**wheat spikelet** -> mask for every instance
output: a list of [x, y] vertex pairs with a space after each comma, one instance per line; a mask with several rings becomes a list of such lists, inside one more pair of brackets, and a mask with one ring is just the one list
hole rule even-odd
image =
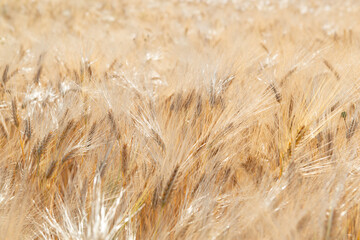
[[74, 127], [74, 123], [75, 123], [73, 119], [69, 121], [68, 122], [66, 126], [62, 132], [59, 138], [57, 143], [57, 147], [59, 147], [60, 144], [63, 143], [63, 142], [69, 133], [73, 128]]
[[339, 74], [329, 62], [325, 59], [323, 59], [323, 62], [327, 68], [331, 71], [337, 80], [340, 80], [340, 76]]
[[281, 102], [282, 98], [281, 94], [273, 82], [272, 84], [271, 82], [270, 87], [274, 93], [275, 95], [276, 100], [279, 104]]
[[64, 123], [69, 113], [69, 108], [67, 108], [65, 112], [59, 122], [59, 124], [61, 127]]
[[306, 226], [306, 224], [307, 226], [310, 219], [310, 214], [308, 213], [306, 214], [302, 217], [301, 217], [296, 226], [297, 230], [297, 231], [301, 232]]
[[193, 153], [193, 156], [197, 156], [199, 153], [204, 147], [208, 141], [210, 137], [210, 133], [208, 134], [202, 138], [202, 140], [198, 143], [197, 147]]
[[346, 134], [346, 138], [349, 139], [353, 136], [357, 127], [357, 123], [358, 124], [356, 120], [357, 119], [352, 119], [352, 120], [348, 129], [347, 130]]
[[333, 152], [333, 140], [334, 138], [332, 133], [330, 132], [328, 132], [326, 136], [326, 154], [327, 152], [328, 156], [332, 156]]
[[330, 111], [332, 112], [336, 110], [339, 106], [340, 104], [341, 103], [337, 102], [335, 104], [331, 106]]
[[155, 141], [161, 148], [164, 152], [166, 149], [166, 147], [164, 142], [158, 133], [153, 129], [151, 129], [152, 134]]
[[171, 110], [176, 111], [174, 112], [178, 112], [181, 108], [182, 104], [182, 93], [180, 92], [178, 93], [177, 93], [171, 104], [170, 109]]
[[93, 76], [93, 71], [90, 64], [89, 63], [85, 64], [87, 65], [87, 71], [90, 78]]
[[286, 150], [288, 158], [292, 158], [291, 157], [293, 153], [293, 150], [296, 149], [299, 144], [302, 140], [305, 135], [306, 131], [305, 125], [302, 125], [297, 131], [297, 133], [295, 139], [295, 145], [293, 141], [289, 141], [287, 151]]
[[204, 181], [205, 177], [205, 173], [203, 173], [199, 179], [197, 183], [193, 189], [192, 193], [191, 194], [192, 197], [194, 197], [198, 190], [202, 182]]
[[292, 116], [294, 106], [294, 102], [293, 97], [291, 97], [289, 105], [288, 114], [289, 117]]
[[92, 125], [88, 134], [87, 143], [87, 148], [89, 148], [91, 146], [94, 135], [96, 131], [97, 124], [96, 120]]
[[269, 54], [271, 52], [269, 50], [263, 42], [261, 42], [260, 45], [266, 52], [267, 53]]
[[1, 135], [5, 137], [7, 140], [8, 138], [8, 134], [6, 130], [6, 129], [1, 121], [0, 122], [0, 129]]
[[45, 174], [45, 178], [47, 179], [51, 178], [51, 177], [55, 170], [57, 163], [57, 162], [58, 161], [55, 160], [51, 161], [51, 162], [48, 167]]
[[184, 109], [188, 109], [190, 105], [194, 99], [195, 95], [195, 91], [193, 89], [187, 96], [184, 101], [183, 105]]
[[296, 138], [295, 141], [295, 147], [298, 145], [303, 138], [305, 134], [306, 130], [304, 124], [297, 132]]
[[31, 125], [30, 118], [29, 118], [25, 120], [25, 127], [24, 136], [28, 137], [27, 138], [26, 141], [29, 141], [31, 139], [32, 133], [32, 129]]
[[114, 59], [110, 65], [109, 64], [108, 70], [111, 71], [112, 71], [117, 63], [117, 59]]
[[18, 68], [16, 69], [8, 76], [7, 81], [8, 81], [17, 74], [19, 73], [19, 69]]
[[42, 65], [40, 66], [39, 67], [33, 79], [33, 81], [35, 84], [39, 84], [40, 78], [42, 71], [43, 67]]
[[53, 134], [52, 132], [49, 132], [42, 140], [38, 146], [36, 152], [38, 158], [40, 159], [42, 155], [46, 150], [52, 138]]
[[295, 73], [297, 69], [296, 65], [295, 67], [291, 68], [283, 77], [280, 81], [280, 86], [282, 87], [287, 80], [289, 77], [290, 79], [291, 74], [292, 76], [294, 72]]
[[118, 139], [119, 140], [121, 136], [120, 137], [120, 133], [118, 129], [117, 124], [114, 117], [113, 113], [110, 109], [108, 112], [108, 118], [110, 122], [113, 134], [115, 135], [116, 139]]
[[161, 198], [162, 202], [162, 206], [165, 206], [173, 189], [173, 186], [176, 179], [177, 174], [179, 169], [179, 165], [177, 165], [173, 171], [168, 181], [164, 190]]
[[3, 85], [5, 86], [8, 80], [8, 75], [9, 67], [8, 63], [5, 67], [4, 72], [3, 70], [2, 81]]
[[17, 102], [15, 98], [12, 101], [12, 116], [14, 124], [18, 129], [19, 126], [19, 120], [17, 106]]
[[159, 195], [161, 190], [160, 189], [161, 184], [159, 184], [154, 188], [151, 202], [153, 208], [156, 208], [158, 204], [159, 200]]
[[80, 193], [80, 200], [82, 204], [84, 204], [86, 199], [88, 184], [88, 179], [85, 177], [83, 181], [82, 187]]
[[202, 99], [201, 95], [198, 95], [197, 103], [196, 106], [196, 110], [195, 114], [197, 117], [201, 114], [202, 110]]
[[126, 176], [128, 164], [128, 154], [127, 145], [128, 144], [124, 143], [122, 148], [121, 161], [122, 166], [123, 176]]
[[72, 159], [76, 154], [78, 150], [77, 148], [73, 148], [69, 151], [62, 157], [61, 162], [62, 163], [64, 163], [70, 159]]

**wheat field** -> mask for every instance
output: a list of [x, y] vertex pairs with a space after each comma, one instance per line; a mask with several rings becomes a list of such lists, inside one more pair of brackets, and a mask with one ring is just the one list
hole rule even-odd
[[86, 240], [129, 239], [360, 239], [360, 134], [358, 130], [360, 102], [360, 7], [359, 1], [232, 0], [150, 0], [144, 1], [100, 0], [2, 0], [0, 7], [0, 239], [82, 239]]

